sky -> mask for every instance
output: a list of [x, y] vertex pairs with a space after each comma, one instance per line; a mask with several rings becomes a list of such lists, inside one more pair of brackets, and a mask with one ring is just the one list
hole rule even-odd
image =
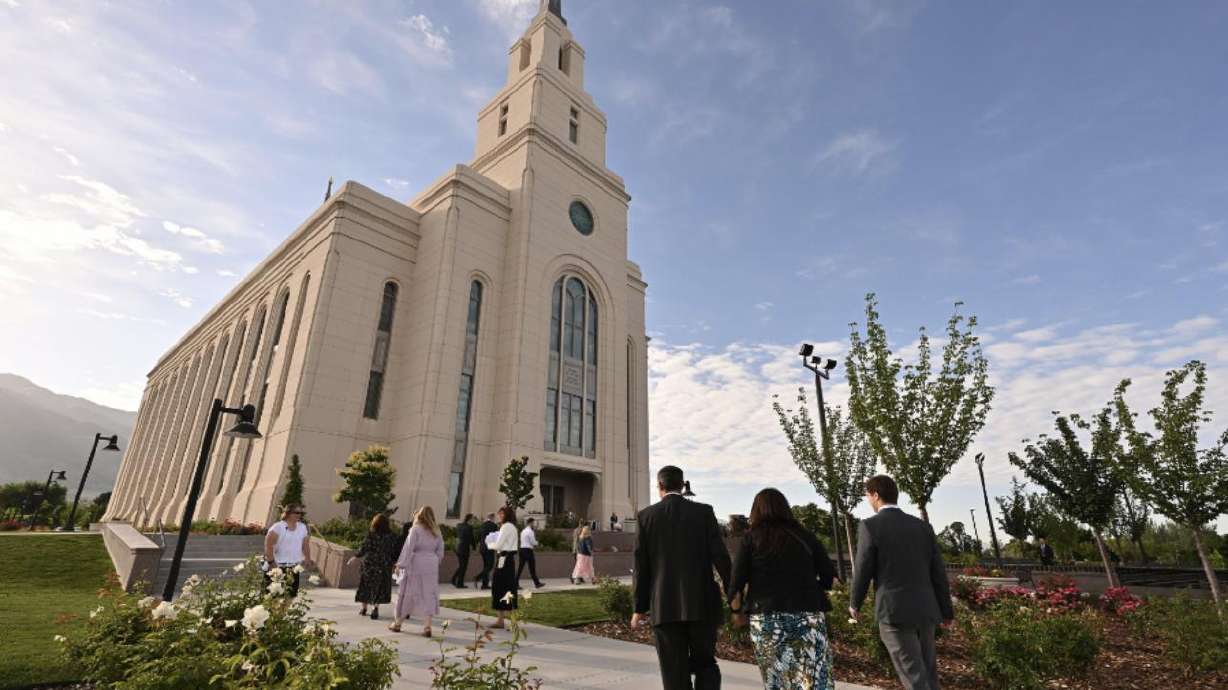
[[[939, 332], [954, 307], [977, 318], [997, 393], [988, 423], [968, 452], [985, 452], [989, 493], [1002, 494], [1015, 473], [1005, 455], [1052, 427], [1051, 411], [1093, 413], [1124, 376], [1135, 380], [1130, 400], [1138, 412], [1155, 406], [1164, 372], [1196, 357], [1209, 364], [1209, 407], [1220, 412], [1205, 436], [1228, 427], [1228, 70], [1228, 6], [1214, 2], [992, 3], [859, 0], [747, 2], [564, 1], [564, 16], [586, 52], [585, 85], [609, 119], [607, 165], [625, 179], [631, 196], [630, 252], [648, 280], [651, 465], [680, 464], [719, 515], [748, 512], [754, 492], [770, 483], [798, 504], [817, 497], [791, 462], [769, 403], [813, 382], [794, 354], [804, 340], [841, 359], [868, 292], [875, 292], [895, 350], [909, 357], [921, 325]], [[452, 165], [471, 160], [478, 111], [503, 84], [507, 50], [536, 10], [537, 0], [392, 0], [368, 2], [0, 2], [0, 315], [0, 367], [62, 392], [133, 410], [156, 359], [320, 204], [328, 178], [355, 180], [406, 201]], [[983, 538], [986, 527], [975, 466], [965, 457], [936, 492], [930, 513], [937, 526], [975, 514]], [[841, 365], [826, 388], [830, 403], [842, 404], [849, 394]]]

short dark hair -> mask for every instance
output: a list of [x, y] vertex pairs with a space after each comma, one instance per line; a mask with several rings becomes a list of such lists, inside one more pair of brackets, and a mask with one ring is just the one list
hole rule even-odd
[[516, 516], [515, 509], [509, 506], [504, 506], [499, 509], [497, 513], [501, 514], [504, 522], [515, 524], [516, 522]]
[[894, 479], [887, 475], [880, 474], [869, 478], [865, 482], [864, 486], [867, 494], [877, 494], [880, 500], [893, 504], [898, 501], [899, 491], [898, 487]]
[[468, 522], [473, 519], [474, 519], [474, 515], [471, 513], [466, 513], [463, 519], [463, 522]]
[[657, 481], [659, 486], [666, 491], [681, 491], [683, 488], [684, 477], [681, 469], [675, 466], [667, 465], [659, 470], [657, 474]]
[[526, 524], [531, 524], [535, 522], [535, 519], [532, 517], [530, 517], [526, 519]]

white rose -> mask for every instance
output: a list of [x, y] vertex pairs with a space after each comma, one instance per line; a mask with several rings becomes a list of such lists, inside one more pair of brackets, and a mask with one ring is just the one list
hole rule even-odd
[[245, 568], [245, 562], [240, 562], [233, 567], [233, 572], [237, 573], [242, 572]]
[[311, 585], [320, 585], [321, 581], [320, 577], [316, 575], [312, 575], [307, 579]]
[[269, 594], [276, 596], [283, 594], [285, 590], [284, 586], [278, 581], [274, 581], [268, 585], [267, 590]]
[[249, 660], [245, 660], [241, 667], [245, 672], [249, 672], [253, 670], [256, 666]]
[[225, 620], [224, 624], [226, 628], [230, 628], [235, 626], [239, 621], [235, 619], [231, 619], [229, 620]]
[[153, 619], [158, 619], [165, 618], [169, 620], [174, 620], [177, 615], [177, 611], [174, 605], [168, 602], [163, 601], [156, 606], [152, 612]]
[[305, 571], [304, 570], [303, 566], [300, 564], [296, 564], [293, 569], [294, 574], [300, 574]]
[[514, 597], [514, 593], [509, 591], [501, 598], [501, 602], [507, 604], [511, 602]]
[[57, 634], [53, 637], [54, 641], [61, 643], [65, 643], [67, 642], [67, 638], [65, 636]]
[[185, 580], [185, 586], [191, 586], [193, 587], [197, 585], [201, 582], [201, 578], [197, 574], [193, 574]]
[[96, 617], [100, 613], [105, 609], [101, 606], [100, 606], [90, 612], [89, 617], [92, 619]]
[[522, 596], [527, 600], [531, 600], [533, 596], [534, 593], [532, 591], [528, 591]]
[[275, 581], [279, 581], [283, 579], [285, 575], [283, 570], [279, 567], [275, 567], [269, 571], [269, 577]]
[[261, 628], [268, 619], [270, 615], [268, 610], [262, 605], [257, 606], [245, 609], [242, 621], [243, 626], [250, 630], [256, 630]]
[[154, 606], [159, 600], [152, 596], [148, 596], [141, 599], [138, 603], [138, 605], [143, 608], [148, 608]]

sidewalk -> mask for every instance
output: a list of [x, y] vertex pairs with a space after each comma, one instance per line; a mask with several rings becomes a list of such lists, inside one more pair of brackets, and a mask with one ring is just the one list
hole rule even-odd
[[[543, 680], [543, 687], [576, 690], [642, 690], [661, 687], [655, 650], [651, 646], [589, 635], [575, 631], [530, 624], [517, 656], [517, 666], [536, 666], [535, 675]], [[450, 627], [442, 636], [446, 647], [462, 647], [473, 640], [473, 624], [467, 620], [475, 614], [444, 608], [434, 624], [435, 639], [426, 639], [414, 633], [420, 629], [421, 621], [408, 621], [400, 634], [387, 630], [389, 606], [383, 607], [380, 621], [359, 617], [353, 591], [330, 588], [312, 588], [308, 593], [312, 600], [312, 616], [335, 621], [340, 640], [351, 642], [374, 637], [397, 645], [399, 649], [401, 677], [393, 687], [397, 689], [430, 688], [430, 664], [439, 657], [439, 640], [443, 631], [440, 618], [451, 621]], [[724, 688], [732, 690], [759, 690], [763, 687], [758, 669], [755, 665], [720, 661]], [[441, 584], [441, 600], [447, 600], [489, 594], [481, 590], [458, 590]], [[547, 586], [537, 592], [562, 591], [589, 587], [572, 585], [565, 580], [547, 580]], [[511, 638], [507, 632], [497, 631], [493, 642], [482, 655], [490, 659], [502, 651], [497, 643]], [[839, 683], [838, 690], [875, 690], [864, 686]]]

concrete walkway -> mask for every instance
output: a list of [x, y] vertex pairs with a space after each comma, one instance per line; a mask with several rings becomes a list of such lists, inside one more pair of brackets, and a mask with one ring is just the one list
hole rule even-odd
[[[651, 646], [589, 635], [575, 631], [530, 624], [517, 656], [517, 667], [536, 666], [535, 676], [543, 679], [543, 688], [563, 688], [577, 690], [642, 690], [661, 687], [655, 651]], [[450, 621], [449, 629], [443, 633], [440, 617], [434, 621], [435, 639], [426, 639], [416, 634], [422, 621], [408, 621], [400, 634], [387, 631], [389, 606], [381, 607], [381, 620], [375, 621], [358, 616], [353, 590], [314, 588], [309, 591], [313, 616], [334, 621], [341, 640], [351, 642], [373, 637], [395, 644], [399, 648], [401, 677], [395, 685], [396, 689], [429, 688], [431, 681], [430, 665], [439, 658], [440, 637], [446, 646], [460, 648], [473, 642], [474, 630], [471, 613], [443, 608], [441, 618]], [[724, 688], [732, 690], [757, 690], [763, 688], [759, 672], [755, 665], [720, 661]], [[479, 590], [458, 590], [441, 584], [441, 600], [480, 596], [489, 593]], [[565, 580], [548, 580], [541, 593], [585, 588], [589, 585], [574, 586]], [[511, 638], [509, 633], [497, 630], [494, 641], [482, 655], [486, 660], [504, 651], [496, 644]], [[864, 686], [839, 683], [838, 690], [875, 690]], [[463, 648], [449, 654], [455, 659], [464, 653]]]

